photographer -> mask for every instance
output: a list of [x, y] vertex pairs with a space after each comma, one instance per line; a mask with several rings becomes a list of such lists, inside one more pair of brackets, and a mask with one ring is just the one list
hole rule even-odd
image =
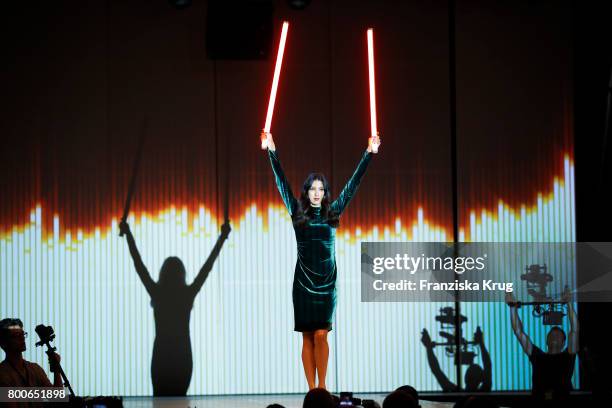
[[[546, 353], [533, 344], [523, 329], [523, 325], [517, 311], [517, 300], [510, 294], [506, 294], [506, 302], [510, 306], [512, 329], [522, 348], [532, 364], [532, 393], [534, 397], [544, 400], [557, 400], [565, 398], [572, 388], [571, 381], [574, 369], [576, 354], [578, 350], [578, 319], [571, 300], [571, 294], [567, 288], [563, 295], [563, 302], [567, 303], [570, 331], [566, 340], [566, 334], [560, 327], [554, 326], [549, 330], [546, 340], [547, 349]], [[567, 339], [567, 348], [563, 348]]]
[[7, 318], [0, 321], [0, 346], [6, 354], [5, 360], [0, 363], [0, 386], [5, 387], [63, 387], [62, 377], [56, 367], [60, 360], [60, 356], [54, 352], [54, 358], [49, 358], [51, 372], [54, 372], [54, 380], [52, 384], [43, 369], [38, 364], [27, 361], [23, 358], [22, 354], [26, 349], [26, 345], [25, 341], [27, 334], [23, 329], [23, 322], [19, 319], [15, 319]]

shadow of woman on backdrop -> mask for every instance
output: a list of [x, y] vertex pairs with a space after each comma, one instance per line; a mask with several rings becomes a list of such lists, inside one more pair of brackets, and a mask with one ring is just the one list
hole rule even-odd
[[221, 227], [221, 233], [213, 249], [191, 285], [186, 285], [186, 272], [183, 262], [176, 256], [166, 258], [160, 270], [158, 282], [154, 282], [142, 260], [127, 222], [122, 221], [119, 226], [121, 232], [127, 239], [129, 250], [139, 277], [151, 298], [151, 304], [154, 310], [155, 328], [155, 336], [151, 366], [151, 374], [154, 396], [185, 396], [189, 386], [192, 374], [193, 363], [189, 327], [190, 315], [195, 298], [206, 280], [221, 249], [231, 230], [228, 219]]

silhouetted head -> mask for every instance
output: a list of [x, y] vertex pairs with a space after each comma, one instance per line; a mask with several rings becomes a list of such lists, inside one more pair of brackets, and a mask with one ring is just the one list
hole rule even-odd
[[466, 391], [473, 391], [477, 390], [479, 386], [484, 380], [484, 371], [479, 365], [475, 364], [471, 364], [468, 368], [465, 373], [465, 377]]
[[7, 353], [18, 353], [26, 350], [26, 346], [25, 339], [27, 335], [23, 329], [23, 324], [21, 320], [16, 318], [6, 318], [0, 321], [0, 347]]
[[265, 408], [285, 408], [284, 406], [276, 403], [274, 403], [269, 405]]
[[326, 390], [322, 388], [314, 388], [307, 393], [304, 399], [303, 408], [335, 408], [335, 404], [331, 394]]
[[336, 228], [339, 224], [339, 216], [330, 210], [331, 200], [331, 194], [329, 185], [327, 180], [322, 173], [310, 173], [304, 182], [302, 188], [298, 202], [298, 207], [293, 222], [296, 227], [303, 227], [312, 216], [314, 212], [313, 207], [319, 207], [322, 218], [327, 219], [328, 224]]
[[186, 271], [183, 262], [177, 257], [169, 257], [165, 259], [160, 271], [158, 283], [162, 286], [186, 286]]
[[547, 346], [547, 352], [551, 354], [556, 354], [562, 352], [565, 343], [566, 337], [565, 333], [559, 326], [553, 326], [548, 333], [546, 342]]
[[384, 399], [383, 403], [382, 408], [418, 408], [418, 402], [407, 392], [403, 390], [395, 390]]
[[396, 389], [396, 391], [403, 391], [409, 394], [410, 395], [417, 401], [419, 400], [417, 390], [413, 387], [408, 385], [404, 385]]

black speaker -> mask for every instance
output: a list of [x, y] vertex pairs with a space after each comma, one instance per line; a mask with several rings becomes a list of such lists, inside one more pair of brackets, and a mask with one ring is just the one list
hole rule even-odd
[[218, 60], [248, 60], [267, 59], [272, 45], [273, 25], [273, 13], [274, 9], [272, 1], [254, 0], [211, 0], [208, 4], [208, 9], [206, 25], [206, 46], [208, 58]]

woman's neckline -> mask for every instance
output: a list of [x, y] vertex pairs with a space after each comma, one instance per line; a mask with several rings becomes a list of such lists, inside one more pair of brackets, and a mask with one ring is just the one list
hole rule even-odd
[[321, 211], [321, 207], [320, 206], [316, 206], [310, 205], [310, 206], [313, 210], [313, 211], [317, 213]]

